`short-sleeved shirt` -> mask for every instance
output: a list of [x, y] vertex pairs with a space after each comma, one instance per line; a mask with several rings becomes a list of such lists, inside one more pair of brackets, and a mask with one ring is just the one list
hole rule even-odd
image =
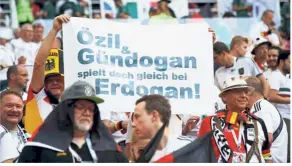
[[[278, 95], [279, 95], [283, 97], [290, 97], [290, 78], [285, 76], [277, 69], [278, 70], [273, 71], [271, 75], [268, 79], [268, 83], [270, 84], [270, 89], [278, 91]], [[275, 106], [279, 111], [283, 117], [284, 118], [290, 119], [290, 104], [285, 104], [273, 103]]]
[[288, 137], [287, 128], [277, 109], [271, 103], [264, 99], [260, 99], [253, 105], [250, 111], [262, 119], [265, 123], [268, 133], [274, 133], [278, 128], [282, 120], [283, 126], [283, 127], [279, 135], [273, 142], [271, 146], [271, 153], [273, 160], [273, 162], [282, 163], [286, 163], [287, 161], [287, 153]]
[[227, 68], [224, 66], [220, 67], [215, 73], [215, 84], [221, 91], [223, 87], [223, 83], [227, 80], [225, 79], [232, 77], [237, 77], [241, 76], [243, 77], [250, 76], [254, 76], [258, 77], [258, 76], [262, 75], [257, 65], [251, 58], [245, 57], [234, 57], [234, 63], [232, 67]]
[[43, 120], [47, 119], [46, 118], [56, 106], [56, 104], [51, 104], [49, 99], [43, 87], [41, 90], [41, 91], [33, 95], [37, 98], [36, 99], [38, 106], [40, 115], [42, 119]]
[[19, 152], [17, 151], [17, 147], [15, 143], [15, 141], [9, 131], [5, 129], [0, 125], [0, 163], [4, 161], [9, 159], [13, 159], [19, 156]]

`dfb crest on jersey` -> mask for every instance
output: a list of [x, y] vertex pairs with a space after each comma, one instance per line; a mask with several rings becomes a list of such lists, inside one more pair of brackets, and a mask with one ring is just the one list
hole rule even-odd
[[239, 68], [241, 69], [238, 69], [239, 74], [242, 75], [244, 74], [244, 68]]

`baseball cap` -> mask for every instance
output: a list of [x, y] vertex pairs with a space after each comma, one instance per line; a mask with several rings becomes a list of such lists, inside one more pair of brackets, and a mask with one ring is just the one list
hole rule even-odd
[[68, 100], [77, 99], [81, 99], [90, 100], [97, 104], [105, 102], [104, 101], [103, 99], [96, 96], [96, 93], [93, 87], [88, 83], [84, 81], [78, 81], [74, 83], [71, 86], [66, 89], [61, 97], [61, 102]]
[[255, 51], [257, 48], [258, 47], [261, 45], [266, 44], [270, 47], [273, 45], [265, 38], [263, 37], [258, 37], [254, 39], [254, 47], [251, 53], [254, 54], [255, 54]]
[[223, 85], [223, 89], [219, 95], [221, 97], [223, 93], [225, 93], [227, 91], [234, 89], [244, 89], [246, 88], [250, 90], [250, 91], [254, 91], [254, 88], [250, 86], [248, 86], [246, 82], [243, 78], [237, 77], [229, 77], [231, 78], [227, 78], [224, 82]]

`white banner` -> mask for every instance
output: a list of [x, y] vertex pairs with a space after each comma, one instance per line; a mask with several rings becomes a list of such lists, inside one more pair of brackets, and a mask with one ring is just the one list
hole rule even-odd
[[71, 18], [71, 21], [63, 26], [65, 87], [67, 87], [77, 80], [85, 80], [95, 87], [97, 95], [103, 98], [105, 102], [99, 105], [101, 110], [106, 111], [126, 112], [133, 111], [135, 105], [135, 101], [143, 95], [154, 94], [160, 94], [165, 96], [170, 99], [173, 113], [191, 113], [195, 114], [210, 113], [214, 113], [214, 95], [210, 90], [214, 87], [213, 72], [213, 65], [212, 40], [211, 33], [207, 32], [207, 27], [199, 26], [194, 24], [156, 25], [146, 25], [127, 24], [103, 20], [95, 20], [80, 18]]

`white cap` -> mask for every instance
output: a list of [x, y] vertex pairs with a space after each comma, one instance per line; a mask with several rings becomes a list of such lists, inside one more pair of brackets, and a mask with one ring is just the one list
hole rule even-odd
[[251, 53], [254, 54], [255, 54], [255, 49], [260, 45], [264, 44], [268, 44], [269, 48], [272, 44], [265, 38], [260, 36], [261, 37], [258, 37], [253, 40], [254, 46], [254, 47]]

